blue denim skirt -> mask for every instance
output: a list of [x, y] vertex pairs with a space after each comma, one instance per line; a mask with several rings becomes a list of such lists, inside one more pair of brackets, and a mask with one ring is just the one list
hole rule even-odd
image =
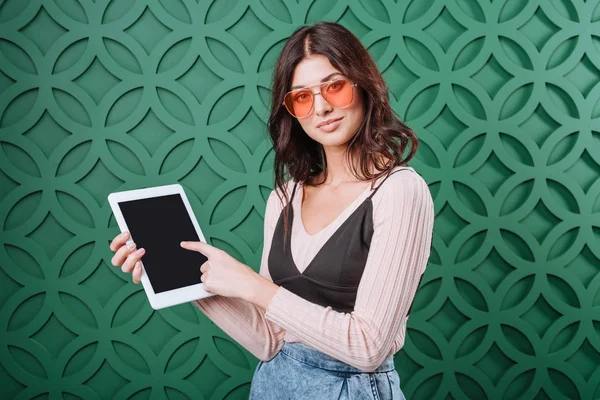
[[285, 343], [279, 353], [271, 360], [266, 362], [260, 361], [255, 370], [251, 385], [250, 400], [290, 399], [331, 400], [340, 399], [363, 400], [361, 399], [406, 400], [400, 388], [400, 381], [399, 376], [394, 367], [393, 356], [388, 356], [380, 366], [372, 373], [366, 373], [341, 361], [333, 358], [317, 350], [299, 343]]

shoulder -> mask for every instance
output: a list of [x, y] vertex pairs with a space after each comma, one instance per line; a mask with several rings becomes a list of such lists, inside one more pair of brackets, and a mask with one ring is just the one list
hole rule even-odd
[[287, 193], [289, 199], [291, 198], [294, 187], [296, 183], [294, 181], [290, 180], [282, 186], [272, 190], [267, 200], [266, 209], [266, 213], [274, 213], [278, 215], [284, 207], [285, 198], [283, 193]]
[[375, 185], [379, 188], [373, 196], [373, 203], [375, 208], [379, 208], [385, 204], [387, 207], [397, 205], [409, 203], [415, 203], [429, 206], [433, 206], [433, 200], [427, 183], [421, 175], [411, 167], [398, 167], [386, 178], [381, 178]]
[[407, 185], [413, 185], [415, 184], [421, 187], [427, 186], [427, 184], [423, 177], [412, 167], [396, 167], [386, 178], [385, 176], [381, 178], [376, 182], [375, 187], [379, 187], [378, 192], [382, 192], [399, 189]]

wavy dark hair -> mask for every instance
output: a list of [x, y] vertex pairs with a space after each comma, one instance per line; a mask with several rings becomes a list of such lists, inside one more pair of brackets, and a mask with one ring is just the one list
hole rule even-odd
[[[305, 185], [317, 185], [325, 182], [314, 182], [314, 178], [322, 172], [327, 178], [327, 167], [322, 145], [309, 137], [303, 130], [297, 120], [288, 113], [283, 104], [285, 94], [290, 90], [293, 73], [299, 62], [309, 56], [319, 54], [327, 57], [332, 65], [352, 81], [357, 83], [364, 100], [365, 118], [358, 130], [349, 141], [347, 155], [352, 174], [358, 179], [373, 182], [380, 177], [389, 173], [397, 166], [405, 165], [415, 155], [418, 145], [418, 140], [415, 133], [399, 119], [390, 106], [387, 86], [374, 61], [359, 39], [343, 26], [336, 23], [320, 22], [311, 26], [304, 26], [295, 31], [285, 44], [275, 66], [273, 77], [272, 106], [268, 124], [268, 129], [273, 143], [275, 154], [274, 167], [276, 188], [283, 188], [286, 181], [290, 178]], [[286, 190], [277, 190], [281, 203], [289, 203], [289, 197]], [[406, 157], [402, 158], [409, 143], [411, 147]]]

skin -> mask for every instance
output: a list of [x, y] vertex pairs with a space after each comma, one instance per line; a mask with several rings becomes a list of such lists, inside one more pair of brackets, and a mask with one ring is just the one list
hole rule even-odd
[[[358, 129], [365, 117], [364, 102], [359, 90], [355, 88], [353, 100], [349, 106], [343, 108], [332, 106], [322, 96], [316, 95], [313, 112], [308, 117], [297, 119], [307, 136], [322, 144], [327, 162], [328, 172], [327, 179], [323, 182], [323, 175], [315, 177], [315, 181], [324, 183], [317, 186], [304, 185], [302, 209], [302, 220], [305, 231], [310, 235], [316, 234], [333, 222], [360, 194], [370, 186], [370, 182], [357, 180], [351, 173], [347, 161], [347, 145]], [[292, 76], [292, 88], [298, 86], [305, 87], [320, 83], [321, 79], [331, 76], [333, 80], [345, 76], [329, 62], [328, 58], [322, 55], [314, 55], [305, 59], [298, 64]], [[342, 121], [334, 132], [324, 132], [316, 126], [321, 122], [331, 119], [335, 119], [343, 117]], [[313, 93], [319, 92], [319, 87], [314, 87]]]
[[[315, 104], [311, 114], [298, 120], [307, 135], [323, 145], [328, 167], [328, 178], [319, 186], [304, 185], [302, 211], [303, 226], [309, 234], [316, 233], [334, 221], [344, 209], [369, 187], [370, 182], [360, 181], [353, 177], [346, 160], [347, 143], [358, 129], [365, 116], [364, 103], [359, 90], [355, 89], [355, 93], [352, 103], [344, 108], [332, 106], [319, 95], [315, 96]], [[248, 266], [239, 262], [224, 251], [202, 242], [182, 242], [181, 247], [204, 254], [209, 259], [199, 268], [203, 274], [201, 278], [206, 290], [217, 295], [242, 298], [265, 310], [280, 286], [258, 274]], [[331, 79], [342, 76], [339, 70], [332, 66], [327, 57], [320, 55], [313, 55], [302, 60], [297, 66], [293, 74], [291, 87], [306, 87], [319, 84], [323, 79], [337, 72]], [[115, 253], [111, 261], [114, 266], [120, 267], [123, 272], [132, 274], [132, 281], [137, 284], [141, 281], [141, 265], [140, 260], [144, 254], [144, 249], [136, 249], [135, 244], [129, 247], [125, 245], [130, 233], [124, 232], [113, 239], [109, 248]], [[316, 126], [327, 119], [343, 117], [338, 127], [333, 132], [325, 132]], [[319, 92], [319, 86], [312, 87], [313, 93]], [[322, 183], [322, 175], [314, 180]]]

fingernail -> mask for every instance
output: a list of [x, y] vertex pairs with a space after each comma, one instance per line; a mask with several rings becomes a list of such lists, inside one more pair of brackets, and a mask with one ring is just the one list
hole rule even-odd
[[123, 232], [119, 235], [121, 239], [122, 238], [123, 238], [127, 236], [128, 232]]
[[133, 250], [135, 248], [136, 244], [135, 243], [131, 243], [127, 245], [127, 247], [129, 250]]
[[137, 252], [138, 254], [142, 254], [145, 250], [144, 248], [141, 248], [137, 250]]
[[187, 242], [183, 241], [180, 243], [180, 247], [181, 245], [182, 247], [186, 245], [186, 243]]

